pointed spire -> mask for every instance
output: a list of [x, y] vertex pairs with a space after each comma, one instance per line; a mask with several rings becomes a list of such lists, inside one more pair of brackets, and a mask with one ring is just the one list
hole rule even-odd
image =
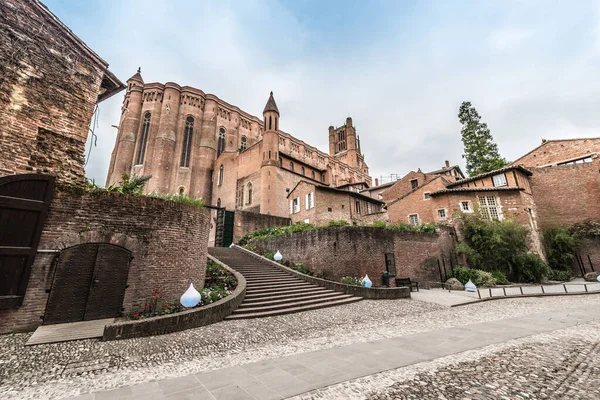
[[142, 84], [144, 83], [143, 79], [141, 75], [141, 67], [139, 67], [136, 73], [132, 77], [128, 79], [128, 81], [133, 80], [135, 80], [142, 83]]
[[263, 114], [267, 112], [274, 112], [278, 115], [279, 115], [279, 111], [273, 96], [273, 92], [271, 90], [270, 95], [270, 96], [265, 107], [263, 111]]

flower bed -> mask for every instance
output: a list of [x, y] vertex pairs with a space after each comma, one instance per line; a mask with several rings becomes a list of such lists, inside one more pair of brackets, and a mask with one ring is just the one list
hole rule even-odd
[[[245, 297], [246, 285], [246, 280], [242, 275], [223, 264], [222, 268], [233, 275], [236, 279], [237, 285], [230, 295], [206, 305], [187, 309], [171, 314], [163, 314], [148, 318], [124, 321], [106, 325], [104, 329], [103, 340], [114, 340], [149, 336], [170, 333], [203, 326], [221, 321], [235, 310], [241, 303]], [[215, 261], [209, 254], [209, 260]]]
[[226, 297], [237, 287], [237, 279], [233, 274], [209, 258], [207, 262], [205, 283], [204, 288], [200, 291], [201, 297], [201, 301], [196, 307], [188, 308], [181, 305], [178, 299], [170, 301], [163, 298], [158, 291], [152, 293], [150, 298], [146, 302], [143, 310], [139, 312], [127, 315], [128, 319], [136, 320], [170, 314], [181, 312], [190, 309], [207, 305]]

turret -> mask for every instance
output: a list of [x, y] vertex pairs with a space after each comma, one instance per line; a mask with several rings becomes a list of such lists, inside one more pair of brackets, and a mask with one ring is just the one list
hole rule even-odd
[[122, 108], [122, 113], [120, 121], [115, 145], [111, 159], [111, 164], [108, 172], [106, 185], [109, 186], [120, 181], [123, 173], [131, 174], [135, 149], [136, 137], [139, 130], [142, 105], [142, 96], [144, 84], [141, 74], [141, 69], [139, 69], [132, 77], [127, 80], [127, 89]]
[[334, 127], [333, 126], [329, 126], [329, 153], [332, 157], [333, 156], [336, 154], [336, 144]]
[[268, 201], [261, 201], [260, 208], [260, 213], [281, 216], [288, 216], [288, 212], [287, 205], [277, 201], [269, 201], [280, 196], [285, 196], [285, 186], [278, 177], [279, 161], [279, 136], [278, 132], [280, 115], [272, 91], [263, 112], [264, 122], [264, 131], [262, 143], [261, 186], [261, 199], [265, 199]]

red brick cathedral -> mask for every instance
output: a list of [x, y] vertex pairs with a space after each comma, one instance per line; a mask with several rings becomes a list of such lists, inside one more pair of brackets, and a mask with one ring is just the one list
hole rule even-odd
[[280, 114], [272, 93], [269, 97], [261, 119], [249, 114], [211, 94], [206, 94], [198, 89], [169, 82], [165, 84], [155, 83], [145, 84], [139, 71], [128, 80], [116, 143], [112, 155], [107, 178], [107, 186], [119, 182], [123, 173], [152, 176], [145, 189], [147, 193], [168, 194], [182, 194], [232, 210], [243, 210], [286, 217], [290, 214], [287, 194], [302, 180], [331, 187], [358, 184], [365, 188], [371, 186], [371, 178], [360, 147], [360, 142], [351, 118], [347, 118], [345, 124], [337, 128], [329, 127], [329, 155], [279, 129]]

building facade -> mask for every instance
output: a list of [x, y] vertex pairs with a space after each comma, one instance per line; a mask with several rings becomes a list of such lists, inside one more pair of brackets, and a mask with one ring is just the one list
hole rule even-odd
[[280, 113], [271, 92], [261, 119], [247, 113], [215, 96], [187, 86], [182, 87], [174, 83], [144, 83], [139, 71], [128, 80], [119, 129], [107, 177], [107, 185], [118, 183], [123, 173], [152, 176], [144, 190], [148, 193], [186, 195], [229, 210], [240, 210], [289, 218], [287, 194], [301, 179], [332, 187], [363, 181], [370, 186], [371, 178], [360, 147], [360, 140], [350, 117], [339, 127], [329, 126], [329, 153], [325, 153], [280, 129]]

